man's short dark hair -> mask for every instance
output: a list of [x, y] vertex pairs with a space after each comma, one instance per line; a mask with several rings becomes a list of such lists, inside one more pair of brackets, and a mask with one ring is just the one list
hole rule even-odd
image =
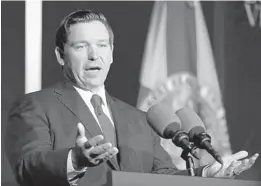
[[109, 33], [109, 38], [111, 47], [112, 46], [114, 41], [114, 35], [111, 27], [108, 22], [106, 18], [103, 14], [87, 9], [85, 10], [78, 10], [71, 13], [63, 19], [56, 33], [55, 45], [59, 48], [60, 52], [63, 52], [64, 50], [64, 45], [67, 41], [67, 38], [69, 31], [70, 26], [78, 23], [82, 23], [94, 21], [99, 21], [103, 23], [107, 29]]

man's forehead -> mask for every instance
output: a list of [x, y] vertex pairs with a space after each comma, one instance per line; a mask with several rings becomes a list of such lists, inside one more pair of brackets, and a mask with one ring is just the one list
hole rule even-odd
[[72, 39], [75, 38], [80, 38], [85, 37], [92, 38], [96, 38], [99, 40], [106, 40], [110, 38], [109, 32], [105, 25], [102, 22], [98, 21], [89, 21], [91, 22], [86, 22], [78, 23], [71, 25], [68, 31], [68, 37]]

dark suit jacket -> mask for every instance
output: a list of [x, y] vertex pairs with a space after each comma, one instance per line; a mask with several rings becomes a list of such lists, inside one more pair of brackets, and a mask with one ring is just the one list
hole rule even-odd
[[[17, 180], [21, 185], [32, 186], [68, 186], [67, 175], [67, 158], [69, 150], [74, 146], [77, 133], [77, 123], [81, 122], [86, 127], [86, 137], [90, 138], [101, 133], [96, 121], [78, 93], [69, 83], [63, 82], [51, 87], [34, 93], [28, 94], [17, 100], [11, 110], [6, 134], [5, 143], [6, 152]], [[113, 160], [105, 162], [94, 168], [88, 168], [79, 185], [105, 185], [108, 171], [113, 170], [132, 172], [175, 174], [188, 174], [187, 171], [179, 172], [172, 163], [170, 156], [166, 153], [160, 144], [160, 139], [147, 123], [145, 113], [107, 94], [107, 102], [111, 109], [116, 130], [117, 146], [119, 150], [118, 157], [118, 164]], [[196, 170], [196, 175], [201, 175], [202, 168]]]

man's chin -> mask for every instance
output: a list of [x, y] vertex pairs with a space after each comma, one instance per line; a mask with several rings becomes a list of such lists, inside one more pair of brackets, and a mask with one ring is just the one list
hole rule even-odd
[[104, 83], [97, 83], [99, 82], [95, 83], [94, 82], [92, 83], [86, 83], [80, 86], [82, 87], [79, 87], [85, 90], [91, 91], [95, 91], [95, 90], [99, 89], [104, 86]]

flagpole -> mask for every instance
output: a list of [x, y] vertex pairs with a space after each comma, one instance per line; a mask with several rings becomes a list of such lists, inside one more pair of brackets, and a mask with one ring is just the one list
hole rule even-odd
[[25, 93], [28, 93], [36, 91], [41, 89], [42, 75], [42, 20], [42, 1], [40, 0], [26, 0], [25, 15], [25, 50]]

